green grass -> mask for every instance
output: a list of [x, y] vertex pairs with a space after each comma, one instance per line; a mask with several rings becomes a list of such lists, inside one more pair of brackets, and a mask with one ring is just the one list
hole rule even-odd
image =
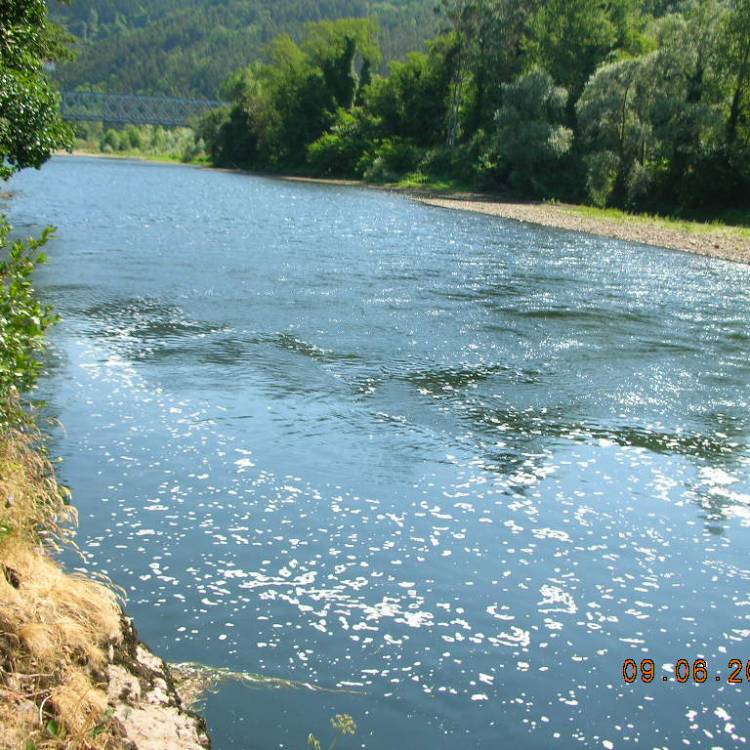
[[612, 208], [598, 208], [590, 206], [580, 205], [578, 206], [564, 206], [567, 211], [584, 217], [596, 219], [603, 219], [625, 223], [639, 222], [690, 233], [702, 234], [720, 232], [750, 240], [750, 211], [738, 210], [733, 210], [697, 217], [673, 217], [642, 213], [635, 214]]
[[393, 183], [386, 183], [386, 186], [398, 189], [411, 190], [420, 190], [449, 193], [454, 192], [474, 192], [475, 188], [467, 182], [459, 179], [451, 178], [442, 178], [432, 177], [419, 172], [415, 172], [406, 175], [399, 180]]
[[210, 166], [210, 161], [205, 156], [186, 161], [179, 155], [172, 152], [158, 152], [136, 150], [112, 151], [102, 151], [97, 146], [93, 146], [86, 144], [76, 143], [75, 150], [77, 153], [116, 159], [134, 159], [146, 161], [163, 162]]

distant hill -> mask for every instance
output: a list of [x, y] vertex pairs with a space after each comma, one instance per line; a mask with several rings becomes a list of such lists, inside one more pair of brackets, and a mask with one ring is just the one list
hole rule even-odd
[[369, 2], [365, 0], [73, 0], [70, 5], [53, 4], [52, 13], [78, 40], [77, 60], [59, 66], [56, 75], [63, 88], [83, 87], [116, 92], [215, 97], [220, 85], [229, 73], [257, 58], [263, 45], [280, 33], [298, 34], [306, 22], [339, 18], [373, 16], [381, 26], [380, 41], [386, 61], [417, 48], [438, 30], [441, 21], [434, 11], [437, 0], [392, 0], [388, 2]]

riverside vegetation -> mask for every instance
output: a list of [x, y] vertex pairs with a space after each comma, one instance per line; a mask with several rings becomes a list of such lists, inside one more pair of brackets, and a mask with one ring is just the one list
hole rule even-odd
[[632, 210], [747, 221], [750, 190], [750, 0], [688, 0], [684, 2], [640, 2], [636, 0], [444, 0], [440, 10], [445, 31], [401, 62], [392, 62], [387, 74], [375, 74], [382, 60], [374, 21], [354, 19], [308, 24], [301, 42], [282, 34], [267, 46], [264, 59], [238, 71], [227, 80], [221, 93], [230, 105], [205, 117], [197, 131], [215, 165], [323, 176], [356, 177], [370, 181], [512, 193], [523, 198], [554, 199]]
[[100, 122], [77, 123], [74, 149], [89, 153], [99, 153], [112, 156], [133, 157], [165, 161], [198, 164], [208, 163], [204, 144], [200, 138], [196, 138], [194, 130], [188, 127], [165, 128], [160, 126], [144, 125], [131, 125], [118, 129], [106, 127]]
[[363, 0], [173, 0], [78, 0], [73, 3], [55, 3], [52, 7], [53, 16], [76, 38], [77, 59], [59, 63], [56, 75], [64, 88], [91, 88], [116, 92], [214, 98], [220, 84], [232, 70], [257, 58], [268, 41], [281, 32], [299, 35], [305, 23], [335, 18], [373, 16], [379, 23], [381, 44], [387, 59], [394, 59], [416, 48], [438, 29], [438, 20], [433, 11], [434, 0], [387, 0], [379, 2]]
[[33, 388], [42, 366], [37, 356], [43, 347], [45, 330], [56, 321], [53, 312], [36, 297], [29, 277], [37, 264], [45, 260], [40, 249], [52, 233], [48, 229], [40, 239], [8, 243], [9, 225], [0, 222], [0, 249], [6, 257], [0, 263], [0, 514], [0, 716], [0, 748], [112, 748], [111, 719], [113, 711], [101, 686], [107, 663], [107, 647], [121, 640], [120, 610], [111, 589], [82, 576], [67, 574], [51, 556], [63, 544], [73, 544], [71, 526], [77, 518], [65, 488], [58, 484], [31, 406], [22, 404], [19, 392]]

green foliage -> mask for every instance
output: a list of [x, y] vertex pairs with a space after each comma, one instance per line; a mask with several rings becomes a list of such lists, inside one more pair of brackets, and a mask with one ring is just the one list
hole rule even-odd
[[206, 162], [206, 155], [204, 141], [196, 130], [186, 127], [167, 128], [149, 125], [129, 125], [121, 129], [109, 128], [105, 129], [102, 123], [93, 123], [88, 122], [77, 124], [75, 147], [81, 150], [121, 156], [133, 156], [187, 162]]
[[59, 97], [50, 84], [44, 72], [44, 63], [65, 55], [64, 38], [59, 29], [47, 20], [47, 7], [44, 0], [4, 0], [0, 5], [0, 179], [7, 179], [16, 171], [25, 167], [38, 167], [48, 158], [51, 151], [68, 146], [71, 134], [70, 130], [62, 121], [59, 114]]
[[365, 155], [360, 163], [360, 168], [365, 179], [372, 182], [395, 182], [402, 175], [410, 172], [416, 168], [420, 161], [423, 152], [409, 139], [393, 137], [380, 140], [374, 147], [372, 151]]
[[429, 46], [428, 53], [411, 53], [404, 62], [392, 62], [388, 77], [377, 76], [364, 93], [365, 106], [381, 123], [382, 136], [411, 138], [416, 143], [423, 146], [432, 144], [445, 138], [451, 70], [447, 57], [448, 45], [445, 39], [440, 39]]
[[614, 190], [621, 171], [621, 163], [616, 154], [608, 150], [601, 150], [587, 155], [584, 160], [586, 167], [586, 187], [589, 199], [594, 206], [601, 207], [606, 206]]
[[[720, 35], [721, 53], [719, 63], [721, 81], [729, 97], [729, 111], [727, 121], [727, 142], [730, 149], [734, 149], [737, 143], [744, 140], [747, 145], [750, 126], [750, 0], [736, 0], [733, 9], [724, 16]], [[747, 159], [744, 168], [748, 169]], [[744, 130], [744, 139], [740, 132]]]
[[[44, 64], [65, 54], [65, 37], [47, 18], [47, 7], [44, 0], [5, 0], [0, 6], [0, 178], [6, 179], [23, 167], [39, 167], [49, 156], [51, 151], [68, 145], [71, 131], [60, 119], [57, 96], [44, 74]], [[4, 419], [16, 411], [8, 406], [19, 393], [34, 386], [42, 368], [38, 355], [43, 348], [45, 331], [56, 319], [49, 307], [38, 300], [30, 279], [33, 269], [46, 259], [41, 250], [53, 231], [46, 229], [39, 239], [9, 241], [10, 227], [4, 217], [0, 215], [0, 414]]]
[[44, 336], [46, 331], [57, 319], [50, 307], [39, 300], [32, 285], [31, 275], [35, 268], [46, 260], [40, 249], [48, 241], [54, 230], [47, 228], [39, 239], [9, 241], [10, 226], [0, 218], [0, 251], [4, 256], [0, 264], [0, 413], [6, 413], [5, 405], [19, 392], [33, 388], [42, 369], [39, 353], [44, 349]]
[[217, 165], [254, 168], [290, 168], [305, 163], [309, 147], [340, 118], [339, 111], [351, 109], [358, 94], [362, 69], [377, 63], [379, 51], [375, 42], [376, 28], [371, 21], [354, 19], [308, 24], [303, 44], [299, 45], [286, 35], [277, 38], [266, 48], [266, 62], [255, 63], [229, 79], [223, 90], [235, 101], [229, 112], [208, 114], [198, 127]]
[[[737, 125], [743, 121], [743, 94], [735, 98], [738, 82], [744, 81], [741, 61], [738, 69], [729, 50], [740, 50], [727, 32], [730, 19], [741, 26], [741, 5], [732, 12], [727, 4], [713, 0], [702, 0], [688, 4], [684, 13], [667, 16], [656, 26], [656, 50], [649, 54], [601, 66], [588, 83], [577, 105], [580, 143], [584, 152], [589, 198], [597, 205], [609, 204], [644, 208], [655, 205], [685, 211], [695, 207], [722, 206], [736, 202], [750, 187], [747, 165], [748, 137]], [[746, 43], [750, 57], [750, 41]]]
[[653, 105], [653, 56], [636, 59], [627, 59], [600, 67], [590, 80], [577, 104], [577, 112], [580, 136], [588, 153], [586, 157], [588, 194], [594, 205], [603, 206], [612, 198], [633, 206], [648, 192], [652, 181], [647, 161], [653, 157], [654, 141], [651, 113]]
[[553, 74], [556, 81], [566, 87], [575, 98], [597, 66], [616, 46], [618, 34], [611, 12], [610, 4], [604, 0], [551, 0], [540, 5], [530, 18], [530, 34], [526, 43], [529, 59], [531, 63]]
[[503, 104], [497, 115], [497, 156], [502, 169], [512, 187], [525, 193], [546, 197], [551, 191], [549, 176], [554, 173], [557, 164], [570, 151], [573, 134], [571, 130], [563, 125], [568, 94], [564, 88], [555, 86], [551, 76], [543, 70], [534, 69], [515, 79], [512, 83], [503, 85]]
[[362, 177], [369, 160], [365, 155], [372, 149], [374, 139], [379, 129], [379, 121], [361, 107], [355, 107], [350, 111], [340, 108], [337, 112], [336, 118], [332, 126], [308, 147], [307, 161], [313, 173], [318, 176], [341, 176]]
[[378, 59], [374, 30], [359, 21], [326, 22], [308, 28], [302, 43], [283, 35], [268, 46], [264, 62], [251, 65], [229, 79], [223, 91], [233, 106], [205, 118], [199, 130], [214, 163], [409, 184], [455, 184], [505, 190], [524, 196], [578, 200], [584, 196], [595, 205], [678, 212], [746, 206], [750, 187], [750, 0], [685, 0], [679, 3], [610, 0], [443, 0], [440, 13], [450, 27], [419, 51], [391, 64], [388, 74], [370, 76], [371, 66]]
[[[357, 727], [352, 717], [347, 714], [338, 714], [331, 720], [331, 724], [336, 733], [333, 739], [329, 745], [327, 750], [334, 750], [338, 743], [339, 739], [348, 735], [352, 735], [356, 734]], [[307, 741], [307, 746], [313, 750], [322, 750], [322, 743], [310, 732]]]

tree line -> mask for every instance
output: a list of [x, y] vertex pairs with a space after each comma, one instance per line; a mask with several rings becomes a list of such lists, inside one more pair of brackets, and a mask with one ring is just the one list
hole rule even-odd
[[199, 132], [215, 165], [362, 178], [373, 181], [450, 182], [487, 190], [510, 190], [519, 195], [673, 212], [750, 206], [750, 0], [688, 0], [684, 2], [620, 0], [443, 0], [440, 11], [444, 31], [401, 61], [391, 63], [386, 75], [376, 73], [381, 58], [374, 21], [354, 19], [309, 24], [301, 43], [284, 34], [266, 46], [264, 58], [234, 73], [224, 85], [223, 95], [231, 105], [211, 113], [200, 123]]

